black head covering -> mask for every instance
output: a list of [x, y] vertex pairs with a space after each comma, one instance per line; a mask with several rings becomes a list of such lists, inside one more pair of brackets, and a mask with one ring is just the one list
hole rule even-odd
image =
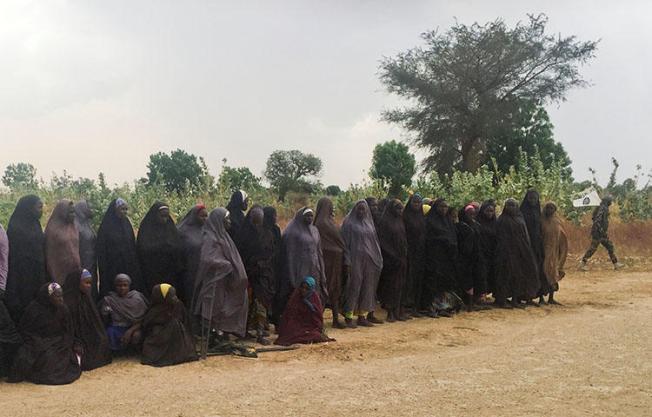
[[138, 231], [137, 248], [141, 270], [145, 283], [145, 290], [147, 294], [156, 284], [168, 283], [176, 287], [181, 280], [185, 264], [183, 249], [183, 242], [172, 218], [168, 215], [164, 224], [160, 220], [160, 211], [168, 207], [164, 202], [156, 202], [151, 207], [141, 223]]
[[68, 274], [63, 287], [65, 303], [70, 312], [76, 339], [80, 342], [83, 348], [82, 364], [81, 365], [83, 370], [91, 370], [105, 365], [111, 362], [111, 354], [109, 342], [104, 325], [94, 302], [91, 298], [91, 294], [82, 293], [80, 289], [80, 284], [82, 272], [77, 271]]
[[142, 364], [160, 367], [196, 360], [197, 356], [192, 335], [190, 331], [184, 305], [176, 296], [176, 291], [175, 287], [170, 287], [165, 296], [161, 290], [161, 285], [155, 285], [151, 293], [151, 305], [142, 322], [142, 329], [144, 338], [141, 359]]
[[507, 298], [512, 297], [519, 299], [530, 299], [536, 296], [540, 287], [539, 274], [537, 262], [531, 246], [526, 225], [517, 203], [514, 199], [507, 199], [502, 213], [497, 222], [497, 235], [498, 243], [496, 252], [497, 256], [497, 263], [496, 286], [494, 294], [498, 300], [503, 301]]
[[394, 309], [399, 307], [407, 272], [407, 258], [408, 246], [405, 225], [402, 218], [402, 212], [403, 208], [402, 204], [399, 200], [395, 199], [387, 202], [380, 220], [378, 230], [378, 237], [383, 259], [383, 267], [380, 278], [378, 292], [380, 300], [386, 308]]
[[100, 277], [100, 295], [104, 296], [113, 290], [113, 283], [116, 276], [121, 273], [127, 274], [132, 280], [132, 288], [142, 292], [144, 287], [137, 256], [136, 245], [132, 224], [128, 218], [119, 218], [116, 212], [116, 200], [112, 200], [108, 207], [98, 231], [96, 247]]
[[276, 290], [275, 273], [275, 244], [273, 232], [262, 224], [259, 226], [254, 225], [252, 218], [254, 214], [259, 213], [264, 216], [264, 212], [261, 206], [255, 205], [249, 211], [241, 228], [236, 240], [236, 244], [240, 253], [249, 281], [251, 287], [256, 298], [266, 306], [270, 306]]
[[236, 237], [238, 233], [240, 228], [244, 222], [245, 216], [244, 211], [245, 207], [244, 205], [247, 199], [247, 196], [245, 192], [240, 190], [233, 193], [227, 206], [226, 207], [230, 214], [231, 226], [229, 230], [229, 234], [233, 237]]
[[448, 215], [448, 213], [441, 215], [438, 212], [439, 206], [446, 202], [443, 198], [439, 198], [433, 202], [431, 209], [426, 217], [427, 228], [428, 228], [427, 238], [439, 241], [450, 246], [457, 246], [457, 237], [455, 225]]
[[15, 321], [19, 320], [21, 313], [33, 299], [41, 285], [47, 281], [44, 248], [44, 234], [39, 219], [34, 209], [41, 199], [35, 195], [28, 195], [20, 199], [8, 223], [7, 234], [9, 242], [9, 266], [6, 291], [6, 303]]
[[[408, 241], [419, 236], [422, 237], [425, 230], [425, 218], [422, 207], [423, 203], [423, 199], [419, 195], [415, 194], [415, 195], [410, 196], [403, 211], [403, 219], [405, 224]], [[421, 201], [419, 208], [415, 210], [412, 207], [412, 201], [417, 200]]]
[[81, 371], [73, 349], [75, 340], [74, 330], [70, 313], [65, 305], [58, 306], [51, 302], [48, 286], [46, 282], [38, 290], [35, 298], [26, 309], [18, 325], [18, 329], [25, 343], [21, 346], [16, 354], [10, 380], [17, 381], [28, 380], [39, 384], [58, 385], [70, 383], [79, 378]]
[[[533, 252], [537, 261], [537, 266], [539, 270], [541, 283], [546, 284], [547, 280], [543, 271], [544, 253], [544, 248], [542, 228], [541, 215], [542, 212], [539, 193], [533, 189], [529, 189], [526, 194], [521, 204], [520, 209], [527, 228]], [[536, 197], [536, 203], [529, 203], [529, 197], [534, 196]]]
[[190, 210], [179, 223], [177, 227], [182, 241], [185, 259], [185, 269], [183, 279], [183, 285], [179, 286], [180, 290], [178, 295], [180, 299], [189, 305], [192, 300], [196, 276], [199, 265], [201, 249], [203, 238], [203, 224], [198, 216], [199, 211], [206, 209], [204, 205], [197, 205]]

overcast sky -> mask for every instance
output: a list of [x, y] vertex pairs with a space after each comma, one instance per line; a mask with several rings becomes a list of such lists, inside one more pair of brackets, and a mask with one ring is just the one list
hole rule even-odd
[[647, 136], [651, 113], [652, 1], [460, 1], [316, 1], [136, 1], [24, 1], [0, 0], [0, 169], [15, 161], [31, 162], [46, 180], [53, 171], [94, 178], [102, 170], [110, 183], [128, 181], [145, 175], [148, 155], [180, 148], [205, 158], [213, 174], [218, 174], [224, 157], [232, 167], [245, 165], [260, 175], [270, 153], [277, 149], [298, 149], [318, 154], [324, 162], [323, 183], [346, 186], [364, 179], [375, 143], [405, 137], [403, 132], [378, 120], [380, 112], [397, 101], [382, 90], [377, 77], [379, 59], [420, 44], [419, 33], [434, 28], [446, 29], [457, 20], [464, 23], [483, 22], [502, 17], [511, 25], [532, 13], [547, 13], [550, 31], [589, 40], [601, 39], [596, 59], [581, 71], [594, 86], [568, 93], [568, 101], [549, 108], [557, 139], [563, 143], [572, 159], [576, 178], [588, 178], [588, 166], [598, 169], [601, 179], [607, 180], [612, 155], [621, 161], [621, 179], [639, 163], [648, 168], [652, 142]]

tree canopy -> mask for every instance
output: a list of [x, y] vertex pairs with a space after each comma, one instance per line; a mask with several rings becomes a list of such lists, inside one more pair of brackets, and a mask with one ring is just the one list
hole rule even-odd
[[292, 150], [288, 151], [278, 150], [272, 153], [267, 161], [264, 175], [276, 192], [277, 192], [279, 201], [284, 201], [287, 193], [291, 191], [300, 192], [311, 192], [318, 184], [314, 181], [314, 177], [318, 176], [321, 172], [322, 168], [322, 163], [321, 159], [311, 154], [306, 154], [298, 150]]
[[530, 101], [523, 100], [515, 107], [513, 112], [506, 114], [501, 124], [497, 126], [492, 136], [487, 139], [486, 151], [482, 155], [481, 163], [491, 165], [491, 160], [496, 161], [496, 168], [501, 172], [508, 172], [511, 166], [518, 166], [521, 150], [530, 156], [538, 153], [544, 166], [549, 169], [555, 161], [560, 162], [565, 169], [565, 175], [570, 176], [572, 172], [570, 167], [571, 161], [561, 143], [555, 141], [553, 134], [553, 125], [550, 121], [548, 114], [545, 108]]
[[11, 189], [31, 189], [37, 187], [36, 174], [36, 170], [32, 164], [20, 162], [19, 163], [11, 164], [6, 167], [2, 180], [3, 184]]
[[178, 149], [168, 154], [161, 152], [154, 154], [149, 157], [147, 179], [149, 185], [160, 184], [164, 185], [168, 191], [182, 192], [190, 188], [201, 188], [202, 186], [211, 185], [213, 180], [210, 176], [203, 158], [199, 158], [180, 149]]
[[402, 191], [402, 187], [409, 186], [412, 182], [412, 178], [416, 172], [416, 161], [414, 156], [409, 152], [409, 148], [405, 144], [394, 141], [391, 141], [376, 145], [373, 152], [372, 165], [370, 171], [371, 178], [380, 181], [382, 186], [387, 189], [389, 197], [398, 197]]
[[[491, 138], [500, 138], [506, 120], [516, 124], [521, 119], [512, 117], [525, 102], [540, 106], [547, 103], [563, 101], [569, 89], [588, 86], [580, 74], [579, 67], [594, 57], [598, 42], [577, 40], [575, 36], [550, 35], [546, 33], [547, 16], [529, 16], [527, 21], [510, 28], [500, 19], [481, 25], [477, 23], [470, 25], [457, 23], [443, 34], [435, 30], [421, 34], [425, 45], [382, 59], [380, 80], [390, 92], [407, 99], [408, 106], [384, 112], [384, 119], [402, 126], [412, 133], [412, 139], [416, 145], [429, 151], [429, 155], [424, 161], [424, 167], [448, 174], [454, 169], [474, 171], [486, 160]], [[519, 129], [517, 124], [508, 129]]]
[[260, 177], [255, 176], [248, 167], [238, 167], [236, 168], [224, 165], [218, 179], [218, 183], [232, 192], [239, 190], [245, 190], [250, 191], [261, 187]]

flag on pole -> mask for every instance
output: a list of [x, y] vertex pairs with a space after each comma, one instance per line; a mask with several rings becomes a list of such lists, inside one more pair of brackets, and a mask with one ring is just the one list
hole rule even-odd
[[588, 207], [599, 206], [601, 202], [601, 199], [596, 190], [592, 188], [590, 188], [581, 193], [581, 197], [573, 201], [573, 207]]

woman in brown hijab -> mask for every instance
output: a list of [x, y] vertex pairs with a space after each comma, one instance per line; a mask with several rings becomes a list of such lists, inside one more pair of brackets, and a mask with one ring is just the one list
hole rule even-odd
[[45, 251], [47, 271], [52, 280], [62, 285], [70, 273], [81, 271], [81, 264], [79, 248], [79, 231], [75, 223], [75, 207], [72, 201], [66, 199], [59, 201], [52, 213], [45, 230]]
[[561, 220], [557, 214], [557, 207], [554, 203], [550, 202], [543, 207], [542, 229], [544, 252], [545, 255], [543, 264], [544, 272], [550, 288], [548, 304], [561, 305], [553, 297], [554, 292], [559, 291], [559, 286], [558, 282], [565, 276], [564, 267], [568, 251], [567, 236], [563, 226]]
[[349, 264], [346, 247], [339, 228], [335, 223], [334, 218], [333, 202], [327, 197], [322, 197], [317, 204], [314, 224], [319, 231], [327, 281], [328, 285], [328, 302], [331, 308], [333, 317], [333, 328], [342, 328], [346, 327], [339, 321], [339, 314], [342, 313], [340, 303], [340, 299], [342, 292], [343, 279], [347, 271]]

